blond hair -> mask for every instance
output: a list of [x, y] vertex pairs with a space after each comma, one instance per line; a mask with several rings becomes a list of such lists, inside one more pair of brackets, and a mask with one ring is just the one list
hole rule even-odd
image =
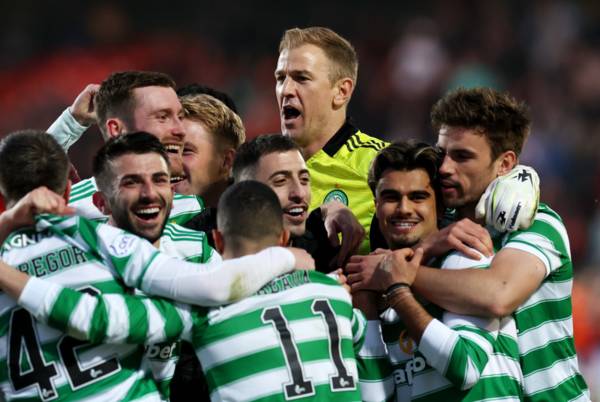
[[294, 28], [286, 30], [280, 42], [279, 49], [280, 54], [284, 50], [290, 50], [306, 44], [311, 44], [321, 48], [332, 64], [329, 75], [329, 78], [332, 84], [343, 78], [350, 78], [356, 83], [358, 71], [358, 61], [356, 51], [349, 41], [345, 39], [330, 29], [325, 27], [310, 27], [306, 28]]
[[185, 118], [202, 123], [213, 136], [220, 147], [230, 147], [237, 149], [245, 140], [245, 130], [241, 118], [221, 101], [209, 95], [203, 94], [198, 95], [189, 95], [179, 98], [183, 107]]

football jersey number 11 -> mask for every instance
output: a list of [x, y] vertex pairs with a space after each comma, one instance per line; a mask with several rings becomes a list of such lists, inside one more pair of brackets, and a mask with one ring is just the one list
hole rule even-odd
[[[286, 364], [291, 376], [291, 382], [285, 385], [284, 390], [286, 399], [293, 399], [306, 396], [313, 395], [315, 391], [312, 382], [305, 378], [297, 347], [293, 339], [287, 322], [280, 307], [271, 307], [262, 311], [262, 322], [272, 324], [278, 335], [280, 343], [284, 353]], [[353, 377], [349, 374], [342, 357], [341, 350], [341, 339], [334, 311], [328, 301], [324, 299], [317, 299], [311, 304], [312, 312], [321, 316], [325, 322], [327, 328], [330, 357], [336, 369], [335, 375], [330, 377], [330, 386], [332, 391], [342, 391], [355, 389], [356, 385]]]

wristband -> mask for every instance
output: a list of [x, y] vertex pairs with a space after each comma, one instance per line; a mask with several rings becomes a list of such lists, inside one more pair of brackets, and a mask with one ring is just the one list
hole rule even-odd
[[398, 289], [405, 288], [410, 288], [410, 285], [404, 282], [398, 282], [389, 286], [384, 293], [384, 297], [385, 299], [389, 299]]

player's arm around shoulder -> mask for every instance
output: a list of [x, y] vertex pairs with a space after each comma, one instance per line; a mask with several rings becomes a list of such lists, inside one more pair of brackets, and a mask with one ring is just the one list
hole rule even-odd
[[30, 278], [20, 295], [17, 302], [32, 314], [39, 321], [65, 332], [78, 339], [98, 343], [129, 343], [136, 344], [155, 343], [175, 340], [187, 335], [191, 329], [192, 315], [189, 306], [180, 305], [166, 299], [118, 294], [103, 294], [91, 295], [36, 278]]

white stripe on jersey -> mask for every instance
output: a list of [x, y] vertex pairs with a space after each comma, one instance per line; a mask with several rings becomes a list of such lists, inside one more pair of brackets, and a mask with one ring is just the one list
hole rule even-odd
[[[203, 348], [197, 349], [197, 352], [204, 368], [207, 370], [217, 365], [265, 350], [273, 348], [279, 348], [280, 344], [279, 339], [273, 336], [273, 329], [270, 325], [250, 331], [245, 331], [222, 340], [211, 343]], [[323, 319], [316, 315], [315, 317], [301, 320], [295, 320], [288, 322], [289, 329], [296, 344], [309, 341], [323, 339], [322, 333], [319, 333], [319, 329], [323, 327]], [[344, 317], [336, 316], [340, 337], [348, 339], [352, 337], [350, 322]], [[216, 356], [206, 351], [209, 350], [219, 350], [219, 354], [220, 360], [215, 360]]]
[[534, 350], [546, 347], [550, 342], [570, 338], [571, 336], [568, 330], [572, 329], [573, 322], [571, 315], [569, 317], [563, 320], [549, 321], [545, 321], [540, 326], [531, 329], [525, 332], [520, 333], [518, 341], [521, 356]]
[[[211, 394], [211, 400], [218, 401], [229, 401], [252, 400], [267, 396], [273, 394], [282, 394], [282, 384], [291, 383], [291, 375], [285, 367], [281, 367], [274, 370], [264, 371], [252, 376], [245, 377], [238, 381], [233, 382], [216, 389]], [[316, 378], [329, 378], [331, 374], [338, 371], [332, 361], [327, 360], [325, 361], [305, 362], [301, 363], [305, 379], [311, 379], [314, 387], [323, 384], [316, 382]], [[355, 360], [349, 359], [344, 359], [344, 364], [348, 370], [348, 372], [354, 379], [358, 378]]]

